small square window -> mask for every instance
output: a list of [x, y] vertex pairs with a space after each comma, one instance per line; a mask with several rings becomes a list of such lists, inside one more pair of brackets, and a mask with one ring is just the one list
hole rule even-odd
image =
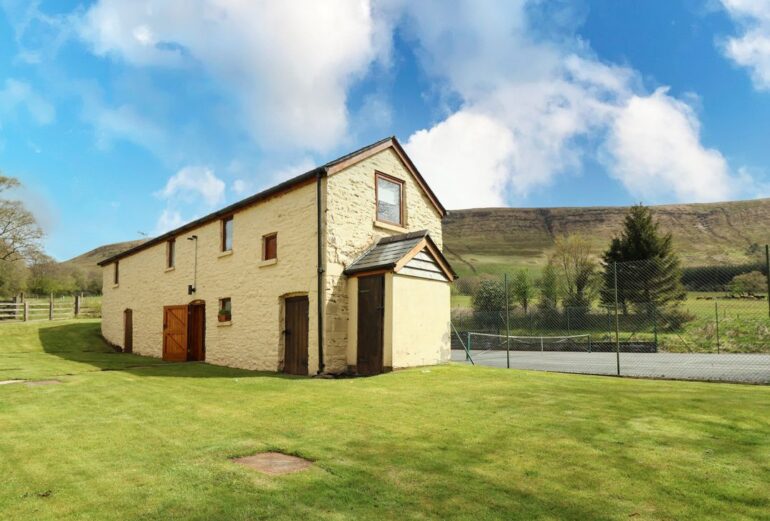
[[263, 254], [262, 256], [263, 260], [269, 260], [277, 258], [277, 233], [274, 233], [263, 236]]
[[171, 239], [167, 241], [167, 268], [173, 268], [175, 265], [175, 239]]
[[231, 298], [219, 298], [219, 305], [218, 318], [219, 322], [227, 322], [231, 321], [232, 317], [232, 313]]
[[119, 284], [119, 261], [114, 262], [114, 283], [115, 285]]
[[397, 179], [378, 172], [375, 174], [376, 182], [376, 220], [398, 225], [403, 225], [403, 182]]
[[233, 246], [233, 216], [222, 219], [222, 227], [221, 231], [222, 235], [222, 241], [221, 248], [223, 252], [231, 251]]

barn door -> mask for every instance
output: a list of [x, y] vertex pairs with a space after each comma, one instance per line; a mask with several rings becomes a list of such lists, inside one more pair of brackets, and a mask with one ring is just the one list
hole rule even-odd
[[189, 305], [188, 318], [188, 353], [187, 360], [192, 361], [205, 361], [205, 303], [201, 301], [197, 301]]
[[188, 352], [188, 306], [182, 305], [180, 306], [168, 306], [164, 307], [163, 337], [163, 360], [172, 361], [186, 361]]
[[363, 375], [371, 375], [383, 373], [383, 328], [384, 306], [384, 275], [375, 276], [359, 277], [358, 282], [358, 326], [357, 349], [357, 373]]
[[285, 299], [285, 316], [284, 339], [285, 346], [284, 367], [284, 372], [289, 374], [302, 375], [308, 375], [308, 313], [309, 305], [307, 296], [295, 297]]
[[127, 308], [124, 312], [124, 335], [123, 352], [128, 353], [132, 353], [133, 349], [133, 327], [132, 310]]

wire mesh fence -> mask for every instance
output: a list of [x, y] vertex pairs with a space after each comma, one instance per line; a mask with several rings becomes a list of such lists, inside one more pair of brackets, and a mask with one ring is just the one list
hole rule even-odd
[[452, 343], [454, 360], [473, 360], [476, 364], [539, 370], [663, 378], [770, 383], [770, 311], [767, 264], [682, 269], [662, 259], [625, 263], [606, 263], [585, 271], [547, 269], [536, 279], [522, 272], [497, 277], [487, 276], [455, 293], [452, 312], [453, 334]]

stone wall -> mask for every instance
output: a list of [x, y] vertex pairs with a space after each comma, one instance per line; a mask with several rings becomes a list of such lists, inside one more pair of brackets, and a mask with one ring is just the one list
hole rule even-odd
[[[232, 254], [221, 253], [220, 221], [209, 223], [176, 238], [176, 264], [173, 270], [166, 270], [166, 243], [159, 244], [120, 260], [120, 284], [113, 286], [113, 264], [103, 269], [104, 286], [102, 331], [107, 340], [117, 345], [123, 345], [123, 310], [133, 309], [134, 353], [158, 357], [162, 356], [163, 306], [187, 304], [196, 298], [206, 301], [206, 362], [242, 368], [274, 371], [282, 369], [283, 349], [283, 297], [304, 294], [309, 295], [309, 372], [314, 375], [317, 369], [316, 204], [316, 185], [311, 183], [239, 211], [233, 217], [234, 234]], [[276, 262], [262, 262], [262, 235], [278, 232], [278, 257]], [[230, 325], [220, 325], [217, 318], [219, 298], [232, 298], [232, 320]], [[193, 282], [194, 242], [186, 239], [193, 234], [198, 236], [198, 259], [197, 292], [192, 296], [187, 295], [187, 286]]]
[[[345, 268], [381, 237], [425, 229], [429, 230], [431, 236], [438, 247], [442, 247], [441, 216], [412, 176], [392, 149], [387, 149], [327, 178], [327, 195], [325, 239], [327, 246], [325, 284], [326, 289], [325, 328], [326, 370], [330, 372], [343, 372], [347, 364], [349, 305], [347, 278], [342, 274]], [[403, 228], [376, 223], [375, 170], [404, 180], [405, 224]], [[449, 304], [448, 299], [446, 303], [448, 313]]]

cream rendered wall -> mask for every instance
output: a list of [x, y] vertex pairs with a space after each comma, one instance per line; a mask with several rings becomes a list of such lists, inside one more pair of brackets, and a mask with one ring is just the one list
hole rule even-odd
[[[425, 229], [429, 230], [431, 236], [438, 247], [442, 247], [441, 216], [392, 149], [387, 149], [327, 178], [325, 240], [327, 245], [325, 264], [325, 333], [326, 371], [339, 372], [345, 371], [349, 356], [349, 318], [351, 314], [349, 300], [348, 279], [343, 273], [345, 268], [381, 237]], [[375, 170], [391, 175], [404, 181], [405, 227], [382, 226], [375, 223], [376, 212], [375, 189]]]
[[[318, 366], [317, 354], [316, 227], [316, 185], [311, 183], [234, 213], [234, 233], [232, 254], [220, 253], [220, 221], [209, 223], [176, 238], [176, 267], [165, 271], [166, 243], [157, 245], [120, 260], [120, 284], [113, 288], [113, 264], [103, 268], [104, 289], [102, 331], [107, 340], [117, 345], [123, 345], [123, 310], [129, 308], [133, 309], [134, 353], [159, 357], [162, 353], [163, 306], [187, 304], [196, 298], [206, 301], [206, 362], [249, 369], [276, 371], [282, 367], [283, 351], [283, 311], [282, 298], [288, 295], [305, 294], [309, 295], [309, 372], [314, 375]], [[262, 235], [278, 232], [278, 260], [273, 264], [261, 262]], [[232, 298], [233, 314], [231, 326], [220, 326], [217, 320], [218, 298]], [[187, 285], [193, 282], [194, 242], [185, 239], [194, 233], [198, 236], [198, 264], [197, 293], [187, 296]]]
[[392, 368], [400, 368], [436, 364], [448, 362], [451, 354], [450, 337], [450, 283], [394, 274], [392, 278], [392, 317], [393, 323], [390, 350], [392, 354]]

